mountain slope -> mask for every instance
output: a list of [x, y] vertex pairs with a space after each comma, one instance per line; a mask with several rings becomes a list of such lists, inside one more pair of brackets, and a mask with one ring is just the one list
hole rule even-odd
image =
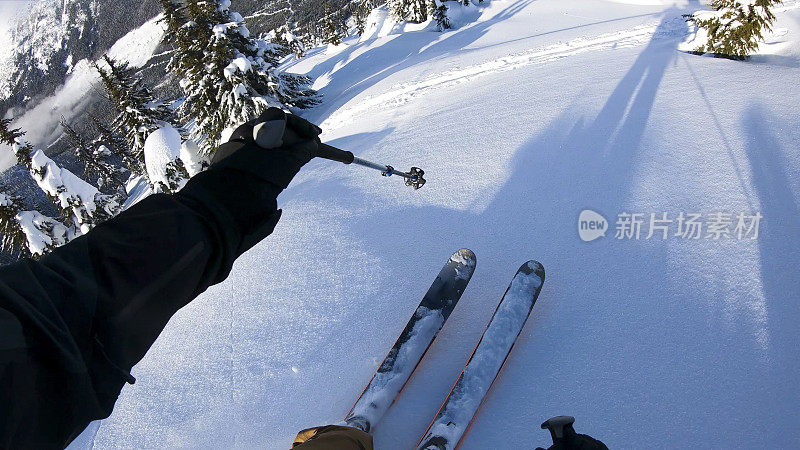
[[[412, 448], [446, 395], [518, 264], [533, 257], [545, 263], [549, 277], [531, 318], [462, 445], [464, 449], [533, 448], [550, 440], [537, 424], [558, 413], [578, 416], [577, 427], [615, 448], [654, 447], [792, 448], [800, 445], [795, 413], [800, 397], [785, 385], [800, 371], [800, 359], [794, 347], [800, 315], [793, 302], [800, 294], [796, 271], [800, 241], [800, 159], [796, 80], [800, 74], [800, 8], [788, 1], [766, 46], [776, 50], [746, 63], [693, 56], [677, 50], [689, 33], [680, 16], [692, 8], [599, 1], [491, 0], [476, 23], [446, 34], [424, 31], [401, 33], [376, 15], [374, 34], [341, 47], [316, 50], [290, 68], [316, 77], [326, 102], [305, 115], [325, 128], [323, 140], [401, 169], [416, 164], [427, 171], [429, 183], [417, 192], [365, 169], [314, 160], [279, 199], [284, 215], [274, 234], [240, 259], [226, 282], [214, 287], [179, 313], [134, 373], [138, 384], [126, 387], [112, 416], [100, 425], [93, 443], [101, 448], [156, 447], [238, 447], [287, 448], [297, 429], [340, 420], [404, 325], [439, 266], [455, 248], [472, 247], [480, 260], [470, 286], [406, 389], [375, 432], [378, 449]], [[597, 242], [582, 243], [576, 232], [578, 214], [587, 207], [603, 214], [614, 228], [619, 213], [699, 213], [762, 214], [759, 239], [614, 238], [613, 230]]]
[[127, 33], [156, 15], [160, 11], [156, 0], [135, 1], [125, 0], [112, 2], [93, 0], [33, 0], [30, 14], [12, 28], [13, 53], [1, 71], [4, 75], [0, 81], [0, 115], [4, 115], [11, 108], [25, 108], [29, 102], [34, 102], [53, 93], [73, 70], [74, 64], [85, 58], [96, 59]]

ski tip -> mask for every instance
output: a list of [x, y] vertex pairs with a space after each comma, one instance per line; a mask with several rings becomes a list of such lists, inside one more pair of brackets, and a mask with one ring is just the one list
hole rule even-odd
[[458, 250], [452, 255], [450, 259], [465, 265], [474, 266], [476, 261], [476, 255], [469, 249], [463, 248]]
[[530, 260], [525, 263], [521, 266], [519, 270], [527, 274], [534, 274], [540, 278], [543, 283], [545, 279], [545, 270], [542, 264], [535, 260]]

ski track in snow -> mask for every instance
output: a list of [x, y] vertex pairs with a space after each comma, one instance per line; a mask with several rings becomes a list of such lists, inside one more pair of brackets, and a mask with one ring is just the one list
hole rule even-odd
[[355, 105], [338, 109], [320, 125], [328, 132], [349, 124], [357, 117], [378, 107], [395, 107], [409, 102], [424, 95], [431, 90], [460, 84], [477, 78], [536, 64], [544, 64], [572, 56], [588, 52], [636, 47], [647, 44], [654, 40], [666, 40], [680, 38], [686, 29], [685, 21], [678, 16], [665, 23], [656, 22], [621, 31], [601, 34], [593, 37], [581, 37], [558, 44], [535, 48], [527, 51], [514, 53], [473, 66], [454, 69], [429, 76], [422, 80], [409, 83], [403, 83], [388, 91], [364, 98], [358, 98]]

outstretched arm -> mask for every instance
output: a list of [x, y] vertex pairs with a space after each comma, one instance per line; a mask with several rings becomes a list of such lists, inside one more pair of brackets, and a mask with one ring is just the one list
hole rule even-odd
[[0, 269], [0, 447], [25, 446], [64, 447], [91, 421], [109, 416], [124, 383], [133, 381], [129, 371], [145, 354], [175, 312], [212, 285], [226, 279], [235, 258], [271, 233], [280, 217], [276, 197], [312, 155], [318, 143], [317, 133], [297, 133], [306, 138], [289, 146], [266, 150], [248, 138], [237, 138], [218, 149], [227, 157], [193, 179], [176, 195], [154, 195], [37, 261], [25, 260]]

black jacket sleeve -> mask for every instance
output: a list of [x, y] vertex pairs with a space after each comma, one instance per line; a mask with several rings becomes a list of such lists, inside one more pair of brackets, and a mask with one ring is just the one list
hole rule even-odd
[[90, 421], [108, 417], [125, 382], [134, 382], [130, 370], [144, 355], [175, 312], [213, 284], [226, 278], [236, 257], [273, 231], [280, 216], [275, 199], [282, 188], [251, 175], [229, 168], [214, 168], [193, 178], [184, 189], [174, 195], [153, 195], [38, 261], [25, 260], [0, 268], [0, 448], [64, 447], [81, 432]]

